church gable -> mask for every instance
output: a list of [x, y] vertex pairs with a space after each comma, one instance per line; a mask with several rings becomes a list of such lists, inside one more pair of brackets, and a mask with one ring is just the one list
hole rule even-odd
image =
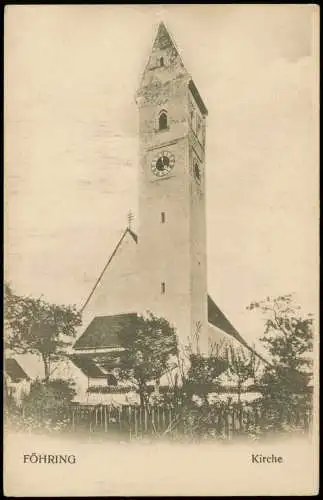
[[137, 267], [136, 263], [137, 245], [137, 237], [128, 227], [120, 239], [98, 278], [82, 308], [83, 316], [83, 325], [87, 326], [94, 317], [125, 313], [126, 312], [135, 312], [137, 309], [136, 299], [137, 299], [136, 287], [137, 283]]

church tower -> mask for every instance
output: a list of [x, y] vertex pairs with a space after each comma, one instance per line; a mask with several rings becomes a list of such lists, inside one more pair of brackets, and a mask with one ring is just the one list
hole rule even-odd
[[139, 292], [143, 302], [143, 309], [148, 309], [159, 316], [163, 316], [175, 326], [181, 343], [185, 345], [196, 333], [200, 340], [200, 347], [204, 352], [208, 343], [206, 243], [205, 194], [205, 135], [207, 110], [191, 77], [185, 68], [178, 52], [165, 26], [162, 22], [159, 27], [148, 62], [143, 74], [136, 98], [139, 111], [139, 130], [140, 152], [139, 175], [139, 232], [138, 248], [140, 288]]

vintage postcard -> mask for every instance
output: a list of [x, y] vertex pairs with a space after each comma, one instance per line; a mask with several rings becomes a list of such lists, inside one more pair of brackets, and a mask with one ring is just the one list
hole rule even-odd
[[10, 497], [87, 496], [256, 496], [317, 495], [319, 488], [318, 476], [319, 212], [319, 6], [307, 4], [149, 5], [10, 5], [5, 8], [5, 238], [4, 395], [4, 493]]

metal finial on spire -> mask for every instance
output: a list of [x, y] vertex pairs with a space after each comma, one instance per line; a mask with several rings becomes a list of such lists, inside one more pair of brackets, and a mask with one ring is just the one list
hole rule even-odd
[[131, 229], [132, 223], [132, 222], [134, 218], [133, 214], [131, 210], [129, 210], [128, 215], [128, 228]]

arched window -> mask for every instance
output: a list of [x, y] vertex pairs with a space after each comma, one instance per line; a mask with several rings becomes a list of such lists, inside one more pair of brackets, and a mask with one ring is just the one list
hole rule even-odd
[[164, 59], [162, 56], [160, 59], [160, 66], [163, 67], [164, 65]]
[[159, 130], [162, 130], [167, 129], [168, 126], [167, 121], [167, 115], [166, 111], [162, 111], [159, 116]]

